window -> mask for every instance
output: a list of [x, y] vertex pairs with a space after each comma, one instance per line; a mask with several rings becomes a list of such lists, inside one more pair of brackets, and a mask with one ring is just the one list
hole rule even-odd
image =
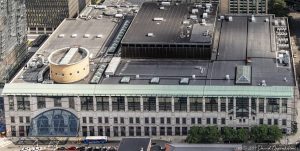
[[93, 123], [93, 117], [89, 117], [89, 123]]
[[119, 128], [116, 126], [114, 126], [113, 129], [113, 133], [115, 137], [118, 137], [120, 135], [118, 134]]
[[175, 135], [179, 136], [180, 134], [180, 130], [181, 132], [180, 127], [175, 127]]
[[267, 112], [272, 113], [278, 113], [279, 111], [279, 99], [277, 98], [267, 98], [267, 103], [266, 108], [267, 106]]
[[186, 118], [182, 118], [182, 124], [186, 124]]
[[203, 103], [202, 98], [196, 97], [191, 97], [190, 99], [189, 97], [190, 103], [190, 111], [202, 111], [203, 107], [202, 108]]
[[200, 118], [197, 119], [198, 124], [202, 124], [202, 119]]
[[187, 111], [187, 98], [185, 97], [175, 97], [174, 100], [174, 105], [175, 111]]
[[62, 106], [61, 103], [61, 97], [55, 97], [53, 98], [54, 102], [54, 107], [61, 107]]
[[95, 133], [94, 126], [89, 126], [90, 137], [91, 136], [95, 136]]
[[169, 117], [167, 117], [167, 124], [171, 124], [171, 118]]
[[86, 121], [86, 117], [82, 117], [82, 122], [84, 123], [88, 123]]
[[11, 123], [15, 123], [15, 117], [13, 116], [11, 116]]
[[103, 136], [103, 127], [102, 126], [98, 126], [98, 136]]
[[191, 118], [191, 124], [195, 124], [195, 118]]
[[262, 112], [263, 114], [264, 110], [264, 98], [259, 98], [258, 102], [259, 100], [259, 112]]
[[151, 132], [152, 136], [156, 136], [157, 134], [157, 128], [155, 127], [151, 127]]
[[144, 132], [145, 136], [149, 136], [150, 132], [149, 134], [149, 127], [144, 127]]
[[26, 119], [26, 123], [30, 123], [30, 117], [26, 116], [25, 119]]
[[165, 124], [165, 122], [164, 119], [165, 121], [164, 117], [161, 117], [160, 120], [160, 124]]
[[39, 109], [46, 108], [46, 106], [45, 97], [37, 97], [37, 108]]
[[278, 125], [278, 119], [274, 119], [274, 125]]
[[155, 118], [153, 116], [151, 119], [151, 123], [154, 124], [155, 124]]
[[236, 117], [249, 117], [249, 98], [243, 98], [240, 97], [236, 98]]
[[18, 96], [17, 99], [17, 104], [18, 110], [30, 110], [30, 102], [29, 97], [25, 96]]
[[11, 126], [11, 134], [14, 138], [16, 135], [16, 127], [15, 126]]
[[126, 127], [124, 126], [122, 126], [120, 127], [121, 131], [121, 136], [126, 136]]
[[164, 136], [165, 134], [165, 127], [160, 127], [160, 136]]
[[234, 98], [233, 97], [229, 97], [228, 100], [228, 110], [229, 114], [233, 114]]
[[147, 117], [145, 117], [145, 124], [149, 124], [149, 118]]
[[128, 106], [128, 110], [131, 111], [140, 111], [140, 98], [138, 97], [127, 97]]
[[221, 124], [225, 125], [226, 123], [226, 119], [225, 118], [221, 118]]
[[180, 124], [180, 118], [176, 118], [176, 124]]
[[225, 97], [221, 97], [220, 100], [221, 110], [220, 108], [221, 112], [226, 112], [226, 98]]
[[134, 136], [134, 127], [130, 126], [129, 129], [129, 136]]
[[252, 111], [251, 109], [251, 114], [254, 115], [256, 114], [256, 100], [258, 99], [254, 98], [251, 98], [251, 107]]
[[129, 123], [132, 124], [133, 124], [133, 117], [130, 117], [129, 119]]
[[137, 127], [136, 128], [136, 136], [141, 136], [141, 127], [139, 126]]
[[187, 135], [188, 132], [187, 127], [182, 127], [182, 135], [185, 135], [183, 136]]
[[167, 134], [168, 136], [172, 136], [172, 127], [167, 127]]
[[264, 122], [263, 118], [260, 118], [259, 120], [259, 124], [262, 124], [260, 125], [264, 124]]
[[287, 123], [286, 119], [282, 119], [282, 125], [285, 126], [287, 125]]
[[85, 111], [94, 110], [93, 107], [93, 97], [80, 97], [81, 103], [81, 110]]
[[144, 111], [156, 111], [156, 97], [144, 97], [143, 100], [144, 100], [143, 103], [143, 107]]
[[109, 109], [109, 97], [96, 97], [96, 102], [97, 110], [104, 111], [108, 111]]
[[21, 115], [19, 118], [19, 123], [23, 123], [24, 121], [23, 122], [23, 117]]
[[213, 124], [217, 124], [217, 118], [213, 118]]
[[217, 98], [213, 97], [209, 98], [205, 98], [205, 111], [209, 112], [213, 112], [218, 111], [218, 107]]
[[88, 134], [87, 135], [88, 129], [87, 131], [87, 126], [82, 126], [82, 134], [83, 136], [87, 136]]
[[268, 119], [268, 125], [272, 125], [272, 119]]
[[206, 118], [208, 119], [206, 120], [207, 122], [205, 123], [210, 124], [211, 124], [210, 118]]
[[125, 111], [125, 104], [124, 97], [123, 96], [120, 96], [116, 97], [112, 97], [112, 110], [115, 111]]
[[12, 96], [8, 96], [9, 104], [9, 110], [14, 110], [14, 97]]
[[118, 118], [116, 117], [114, 117], [114, 124], [118, 124]]
[[110, 126], [105, 126], [105, 136], [108, 136], [109, 138], [110, 134]]
[[138, 117], [136, 117], [136, 124], [140, 124], [140, 118]]
[[172, 98], [166, 97], [160, 97], [159, 99], [158, 97], [159, 103], [159, 110], [162, 111], [171, 111], [172, 109]]
[[98, 117], [98, 123], [101, 124], [102, 122], [102, 117]]
[[74, 109], [75, 109], [75, 104], [74, 97], [69, 97], [69, 108]]
[[124, 117], [120, 117], [120, 123], [123, 124], [124, 124]]
[[105, 123], [108, 124], [109, 122], [109, 118], [107, 117], [105, 117]]
[[282, 99], [282, 110], [281, 108], [282, 113], [287, 113], [287, 107], [288, 109], [287, 104], [288, 99]]

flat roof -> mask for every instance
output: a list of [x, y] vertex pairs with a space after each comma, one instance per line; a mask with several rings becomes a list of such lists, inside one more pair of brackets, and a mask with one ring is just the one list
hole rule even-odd
[[[112, 20], [111, 17], [104, 17], [100, 19], [91, 19], [87, 20], [78, 18], [76, 19], [65, 19], [54, 32], [47, 40], [37, 51], [35, 55], [31, 58], [29, 62], [36, 58], [37, 54], [42, 55], [46, 60], [50, 54], [58, 49], [76, 47], [81, 47], [86, 48], [89, 52], [89, 56], [93, 59], [103, 54], [108, 46], [108, 41], [117, 25], [118, 22]], [[12, 82], [18, 83], [29, 82], [37, 82], [38, 74], [45, 68], [44, 67], [40, 68], [29, 69], [31, 68], [22, 69], [15, 77]], [[76, 83], [88, 83], [91, 78], [92, 73], [86, 78]], [[90, 64], [91, 72], [97, 68], [97, 64]]]
[[[200, 38], [204, 37], [202, 32], [209, 30], [213, 34], [216, 12], [216, 7], [214, 4], [211, 11], [206, 19], [207, 25], [201, 25], [201, 27], [199, 23], [193, 23], [194, 21], [189, 18], [193, 7], [195, 9], [193, 4], [179, 3], [178, 5], [172, 4], [169, 6], [163, 6], [156, 2], [145, 2], [142, 6], [125, 35], [121, 43], [132, 43], [136, 44], [145, 43], [166, 43], [170, 44], [183, 43], [206, 43], [211, 44], [211, 40], [209, 41], [205, 38]], [[202, 34], [198, 35], [201, 41], [196, 41], [192, 40], [190, 35], [197, 34], [197, 32]], [[198, 8], [199, 13], [196, 14], [196, 18], [201, 21], [201, 16], [205, 10]], [[189, 20], [191, 27], [189, 28], [185, 25], [183, 23], [184, 20]], [[155, 21], [154, 18], [159, 18], [164, 19], [161, 21]], [[154, 36], [147, 36], [148, 33], [153, 33]], [[160, 9], [160, 7], [164, 7], [164, 9]], [[182, 33], [184, 35], [182, 38]]]

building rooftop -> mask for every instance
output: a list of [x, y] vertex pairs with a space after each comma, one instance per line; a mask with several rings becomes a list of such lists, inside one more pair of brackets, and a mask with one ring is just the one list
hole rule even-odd
[[[122, 43], [133, 43], [137, 44], [142, 43], [167, 43], [171, 44], [182, 43], [204, 43], [211, 44], [212, 40], [211, 36], [203, 34], [206, 32], [213, 33], [216, 14], [216, 5], [212, 5], [209, 12], [204, 15], [205, 11], [205, 5], [198, 7], [192, 4], [180, 3], [177, 5], [173, 4], [167, 5], [161, 5], [161, 3], [155, 2], [145, 2], [142, 6], [137, 15], [134, 19], [123, 40]], [[203, 17], [206, 23], [202, 23], [201, 24]]]
[[242, 145], [238, 144], [167, 144], [166, 151], [199, 151], [197, 150], [206, 151], [231, 151], [240, 150], [242, 149]]

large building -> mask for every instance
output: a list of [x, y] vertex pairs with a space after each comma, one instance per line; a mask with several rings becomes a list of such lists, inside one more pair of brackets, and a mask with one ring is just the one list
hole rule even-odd
[[26, 15], [25, 0], [2, 0], [0, 3], [0, 61], [0, 82], [2, 86], [4, 83], [9, 81], [23, 64], [27, 57], [27, 47], [26, 28], [27, 30], [26, 21]]
[[72, 18], [79, 14], [81, 10], [83, 10], [87, 4], [90, 4], [91, 0], [26, 0], [27, 16], [28, 32], [31, 33], [52, 33], [65, 18]]
[[[180, 24], [190, 26], [190, 30], [201, 35], [208, 33], [200, 29], [207, 26], [201, 23], [203, 15], [199, 10], [208, 6], [197, 4], [186, 6], [186, 4], [147, 2], [142, 7], [134, 19], [116, 14], [111, 16], [99, 15], [105, 12], [115, 12], [114, 9], [130, 9], [129, 14], [136, 11], [133, 6], [116, 8], [110, 7], [99, 9], [92, 9], [88, 15], [91, 19], [68, 19], [63, 22], [40, 48], [27, 64], [3, 90], [6, 125], [8, 129], [7, 136], [83, 136], [104, 135], [117, 138], [127, 136], [149, 136], [155, 138], [185, 138], [191, 126], [205, 126], [214, 125], [220, 127], [249, 128], [260, 124], [277, 125], [288, 134], [292, 132], [296, 114], [297, 89], [290, 42], [288, 20], [284, 18], [277, 18], [273, 15], [227, 15], [217, 20], [214, 27], [210, 59], [155, 58], [145, 59], [137, 59], [131, 56], [120, 57], [124, 54], [123, 44], [133, 28], [140, 29], [145, 25], [140, 23], [152, 24], [158, 22], [154, 27], [145, 28], [145, 35], [151, 29], [156, 30], [156, 25], [163, 30], [177, 30], [180, 35]], [[150, 4], [154, 9], [160, 10], [164, 6], [164, 11], [157, 13], [157, 17], [163, 16], [172, 11], [174, 15], [186, 12], [201, 16], [197, 19], [187, 18], [164, 17], [165, 21], [150, 20], [146, 17], [142, 21], [143, 9], [148, 8]], [[168, 26], [158, 26], [168, 22], [172, 19], [172, 23]], [[211, 14], [207, 14], [206, 18], [216, 18]], [[154, 33], [154, 35], [164, 36], [164, 33]], [[177, 5], [181, 9], [171, 9]], [[184, 44], [181, 48], [190, 47]], [[125, 33], [122, 44], [120, 42]], [[174, 40], [175, 45], [179, 42]], [[76, 66], [81, 63], [85, 65]]]
[[267, 14], [268, 12], [268, 0], [221, 0], [220, 3], [220, 10], [221, 14], [259, 14]]

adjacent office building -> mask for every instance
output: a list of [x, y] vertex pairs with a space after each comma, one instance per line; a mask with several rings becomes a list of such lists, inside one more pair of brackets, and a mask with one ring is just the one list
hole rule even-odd
[[267, 14], [268, 10], [268, 0], [221, 0], [220, 3], [220, 10], [221, 14], [227, 14], [231, 13], [236, 14]]
[[[273, 15], [226, 15], [218, 20], [212, 22], [208, 20], [215, 20], [214, 7], [209, 4], [190, 4], [150, 2], [146, 2], [141, 7], [132, 22], [125, 17], [115, 16], [100, 16], [102, 10], [98, 9], [93, 10], [89, 15], [95, 14], [89, 19], [66, 19], [62, 23], [41, 47], [28, 63], [3, 90], [6, 126], [8, 130], [7, 136], [84, 136], [103, 135], [111, 137], [140, 136], [149, 136], [155, 138], [185, 138], [191, 126], [211, 126], [241, 128], [249, 129], [253, 126], [263, 124], [276, 125], [288, 134], [292, 132], [296, 114], [297, 89], [290, 42], [288, 20], [284, 18], [278, 18]], [[204, 49], [195, 49], [189, 45], [203, 45], [203, 41], [194, 41], [198, 39], [205, 40], [211, 44], [205, 53], [200, 53]], [[188, 50], [200, 56], [199, 58], [188, 58]], [[146, 12], [150, 9], [154, 10], [155, 15]], [[111, 45], [116, 51], [109, 52]], [[180, 59], [179, 54], [187, 56]], [[159, 39], [168, 40], [158, 43]], [[136, 33], [139, 39], [133, 38]], [[111, 11], [118, 8], [110, 7]], [[171, 44], [176, 46], [170, 49]], [[178, 15], [173, 17], [169, 14]], [[153, 19], [159, 17], [164, 19]], [[203, 24], [205, 19], [207, 24]]]
[[65, 18], [72, 18], [79, 14], [81, 10], [83, 10], [86, 5], [90, 4], [91, 0], [26, 0], [27, 16], [28, 32], [31, 33], [52, 33]]
[[25, 0], [2, 0], [0, 3], [0, 83], [4, 83], [10, 80], [21, 66], [26, 59], [27, 46], [26, 29], [27, 29], [26, 22], [26, 15]]

